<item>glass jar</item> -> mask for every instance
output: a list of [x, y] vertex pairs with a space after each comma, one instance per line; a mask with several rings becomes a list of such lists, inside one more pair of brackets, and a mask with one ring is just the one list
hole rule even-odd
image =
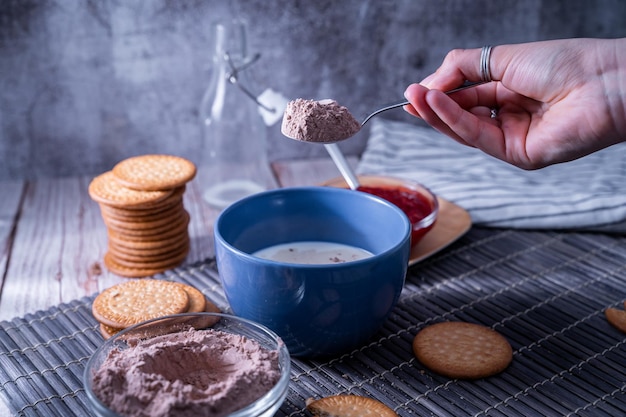
[[202, 130], [202, 155], [198, 169], [203, 188], [203, 198], [213, 207], [221, 209], [244, 197], [277, 186], [267, 159], [266, 141], [267, 131], [259, 110], [259, 105], [251, 90], [252, 86], [248, 74], [254, 59], [247, 54], [247, 31], [246, 22], [239, 20], [214, 23], [212, 30], [213, 36], [211, 78], [203, 97], [199, 111]]

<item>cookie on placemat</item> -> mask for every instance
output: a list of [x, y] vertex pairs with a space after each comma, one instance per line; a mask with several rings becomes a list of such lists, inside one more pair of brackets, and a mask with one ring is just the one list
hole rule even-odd
[[494, 375], [504, 370], [510, 363], [512, 359], [512, 348], [506, 339], [496, 331], [482, 325], [460, 322], [443, 322], [423, 328], [415, 337], [413, 341], [413, 351], [418, 360], [425, 366], [436, 373], [452, 378], [465, 379], [477, 379]]
[[307, 410], [312, 413], [314, 417], [397, 417], [397, 414], [390, 408], [381, 402], [367, 397], [352, 395], [338, 395], [316, 399], [307, 399], [306, 404]]
[[[108, 339], [123, 330], [133, 325], [149, 319], [158, 318], [166, 315], [184, 313], [221, 312], [215, 304], [205, 298], [204, 294], [196, 288], [188, 284], [150, 279], [138, 281], [131, 281], [113, 286], [96, 297], [91, 311], [100, 324], [99, 329], [103, 339]], [[125, 306], [138, 298], [144, 298], [144, 293], [155, 302], [159, 302], [160, 310], [153, 314], [148, 315], [129, 313], [129, 307]], [[209, 328], [219, 321], [219, 317], [200, 316], [177, 322], [197, 328]], [[187, 303], [185, 308], [181, 310], [180, 292], [173, 291], [172, 305], [167, 308], [168, 300], [160, 294], [164, 290], [170, 290], [176, 288], [183, 291], [187, 296]], [[154, 297], [155, 288], [160, 295]], [[129, 284], [132, 282], [142, 282], [139, 284]], [[116, 323], [115, 327], [110, 323]], [[118, 313], [110, 312], [113, 310]], [[123, 318], [119, 319], [120, 314]]]
[[208, 300], [206, 300], [206, 304], [205, 307], [204, 312], [211, 313], [221, 313], [221, 310], [212, 302]]
[[88, 191], [91, 198], [98, 203], [105, 204], [115, 207], [136, 207], [146, 205], [154, 204], [164, 200], [172, 194], [173, 190], [145, 191], [139, 191], [125, 187], [121, 183], [117, 181], [112, 172], [108, 171], [94, 178], [89, 184]]
[[121, 183], [130, 188], [146, 191], [156, 190], [169, 189], [181, 186], [193, 179], [196, 173], [196, 166], [190, 161], [183, 158], [171, 155], [164, 155], [152, 154], [133, 157], [124, 160], [115, 165], [112, 172]]
[[[203, 329], [211, 327], [217, 323], [221, 318], [214, 316], [199, 316], [189, 320], [185, 323], [197, 329]], [[205, 299], [205, 309], [201, 312], [210, 313], [221, 313], [221, 311], [215, 304], [210, 301]]]
[[[622, 332], [626, 333], [626, 310], [623, 310], [615, 308], [607, 308], [605, 311], [605, 315], [609, 323], [614, 327]], [[625, 306], [626, 308], [626, 301]]]
[[186, 284], [181, 283], [177, 283], [187, 294], [189, 298], [189, 304], [186, 312], [192, 313], [199, 312], [204, 312], [207, 305], [207, 301], [204, 295], [201, 291], [194, 287]]
[[106, 340], [110, 338], [119, 332], [123, 330], [123, 329], [116, 328], [100, 323], [99, 329], [102, 336], [105, 340]]
[[135, 280], [115, 285], [101, 292], [94, 300], [92, 307], [92, 315], [101, 323], [114, 328], [122, 329], [146, 320], [172, 314], [182, 313], [188, 310], [189, 302], [189, 297], [186, 291], [177, 283], [153, 279]]

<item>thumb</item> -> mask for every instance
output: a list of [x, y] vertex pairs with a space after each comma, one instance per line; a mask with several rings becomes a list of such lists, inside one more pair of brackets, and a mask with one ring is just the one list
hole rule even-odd
[[491, 81], [501, 81], [502, 72], [499, 65], [497, 65], [498, 47], [491, 47], [488, 50], [484, 48], [464, 49], [454, 49], [447, 54], [442, 64], [435, 72], [424, 79], [421, 84], [431, 89], [435, 89], [444, 91], [458, 87], [467, 81], [475, 82], [483, 80], [483, 76], [490, 76]]

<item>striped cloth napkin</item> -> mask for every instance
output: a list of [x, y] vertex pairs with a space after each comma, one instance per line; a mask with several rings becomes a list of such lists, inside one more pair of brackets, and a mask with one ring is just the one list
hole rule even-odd
[[430, 128], [380, 118], [372, 121], [369, 140], [357, 169], [358, 174], [380, 174], [415, 180], [430, 188], [434, 193], [466, 209], [470, 214], [475, 225], [532, 229], [562, 229], [599, 231], [621, 233], [626, 232], [626, 143], [617, 145], [572, 162], [550, 166], [536, 171], [525, 171], [491, 157], [476, 149], [464, 146]]

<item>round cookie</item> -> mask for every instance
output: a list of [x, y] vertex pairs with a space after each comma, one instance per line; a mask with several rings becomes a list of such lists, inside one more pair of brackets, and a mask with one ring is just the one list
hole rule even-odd
[[112, 172], [108, 171], [94, 178], [89, 184], [88, 191], [91, 198], [98, 203], [105, 204], [116, 207], [136, 207], [154, 204], [164, 200], [172, 194], [173, 190], [155, 191], [139, 191], [128, 188], [118, 182]]
[[494, 375], [504, 370], [510, 363], [512, 359], [512, 348], [504, 337], [490, 328], [476, 324], [460, 322], [443, 322], [423, 328], [415, 337], [412, 345], [414, 354], [421, 363], [432, 371], [450, 378], [461, 379], [478, 379]]
[[204, 312], [207, 305], [207, 301], [204, 295], [201, 291], [194, 287], [186, 284], [181, 283], [177, 283], [187, 294], [189, 298], [189, 304], [187, 312], [191, 313], [200, 312]]
[[[186, 187], [184, 186], [169, 190], [172, 194], [167, 197], [163, 200], [151, 203], [146, 203], [141, 205], [121, 207], [112, 207], [110, 208], [122, 210], [128, 215], [135, 215], [142, 216], [148, 213], [153, 213], [175, 205], [183, 205], [183, 198]], [[151, 192], [149, 191], [141, 191], [144, 192]]]
[[154, 240], [127, 240], [119, 237], [119, 236], [109, 233], [108, 244], [120, 250], [124, 250], [128, 253], [140, 254], [141, 253], [159, 253], [163, 251], [171, 250], [179, 246], [184, 242], [189, 242], [189, 234], [184, 232], [184, 230], [172, 236]]
[[134, 265], [139, 263], [145, 265], [157, 262], [162, 262], [169, 263], [168, 260], [174, 262], [182, 252], [189, 250], [189, 239], [181, 241], [178, 245], [157, 249], [139, 251], [116, 246], [109, 241], [109, 253], [117, 260], [122, 260], [118, 263], [125, 265], [124, 261], [129, 262]]
[[168, 232], [175, 230], [184, 230], [189, 223], [190, 217], [187, 211], [185, 209], [176, 216], [171, 218], [169, 222], [156, 227], [148, 228], [134, 228], [132, 224], [121, 225], [117, 224], [113, 224], [109, 222], [105, 222], [109, 233], [113, 232], [125, 239], [130, 239], [133, 237], [139, 240], [147, 239], [150, 237], [161, 239], [166, 235], [171, 236]]
[[110, 338], [122, 330], [124, 329], [120, 329], [116, 328], [100, 323], [99, 329], [102, 336], [105, 340], [109, 339]]
[[180, 248], [191, 243], [187, 234], [185, 234], [178, 237], [161, 241], [145, 242], [135, 242], [138, 244], [133, 247], [132, 242], [129, 245], [124, 243], [120, 244], [116, 240], [109, 238], [108, 245], [110, 251], [124, 254], [128, 256], [135, 257], [139, 259], [146, 258], [155, 257], [169, 253], [175, 253]]
[[164, 200], [156, 203], [146, 204], [140, 206], [126, 207], [125, 209], [131, 211], [135, 210], [139, 212], [144, 212], [160, 208], [167, 207], [174, 204], [182, 203], [184, 194], [186, 190], [186, 186], [185, 185], [172, 189], [172, 194]]
[[184, 209], [181, 198], [179, 203], [170, 206], [151, 213], [147, 211], [143, 214], [135, 213], [131, 210], [127, 210], [111, 207], [106, 208], [106, 205], [101, 205], [101, 214], [104, 220], [116, 221], [126, 223], [132, 222], [139, 223], [150, 223], [176, 214]]
[[183, 206], [183, 199], [179, 197], [177, 200], [170, 201], [169, 197], [162, 201], [163, 202], [150, 207], [143, 206], [126, 208], [127, 207], [117, 207], [104, 204], [100, 204], [100, 209], [102, 217], [124, 219], [143, 219], [158, 215], [174, 207]]
[[141, 233], [135, 233], [126, 229], [121, 229], [118, 231], [111, 228], [107, 228], [109, 238], [118, 241], [117, 243], [123, 242], [119, 245], [124, 246], [123, 243], [128, 242], [146, 242], [163, 241], [170, 238], [179, 237], [184, 234], [187, 234], [187, 229], [190, 218], [188, 214], [183, 213], [183, 218], [180, 222], [176, 222], [166, 227], [150, 231], [140, 231]]
[[215, 313], [221, 313], [221, 310], [212, 302], [208, 300], [206, 300], [206, 304], [205, 307], [204, 312]]
[[177, 156], [169, 155], [150, 154], [133, 157], [124, 160], [120, 162], [113, 167], [112, 172], [119, 181], [126, 186], [138, 190], [147, 191], [169, 189], [181, 186], [193, 179], [196, 173], [196, 167], [191, 161]]
[[321, 398], [316, 400], [307, 398], [306, 405], [307, 410], [312, 413], [314, 417], [397, 417], [397, 414], [390, 408], [381, 402], [367, 397], [352, 395], [338, 395]]
[[[622, 332], [626, 333], [626, 310], [623, 310], [611, 307], [605, 310], [605, 315], [608, 322], [614, 327]], [[625, 304], [626, 307], [626, 301]]]
[[[189, 323], [192, 326], [197, 329], [209, 328], [215, 324], [221, 319], [218, 317], [209, 317], [203, 316], [205, 317], [200, 317], [190, 320]], [[205, 307], [203, 312], [212, 313], [221, 313], [221, 311], [214, 303], [210, 301], [205, 299]]]
[[101, 292], [94, 300], [92, 307], [92, 314], [102, 324], [118, 329], [122, 329], [150, 319], [172, 314], [184, 313], [189, 307], [189, 299], [187, 292], [176, 283], [152, 279], [130, 281], [115, 285]]
[[171, 195], [162, 200], [156, 201], [156, 202], [130, 206], [113, 206], [101, 203], [100, 206], [101, 211], [113, 216], [140, 217], [156, 214], [174, 206], [183, 204], [183, 198], [186, 187], [182, 186], [171, 190]]
[[104, 263], [106, 268], [111, 272], [120, 276], [128, 278], [143, 278], [152, 276], [162, 272], [169, 268], [155, 268], [151, 269], [140, 267], [129, 267], [123, 266], [115, 262], [115, 260], [105, 254], [104, 259]]
[[150, 218], [120, 218], [108, 216], [103, 216], [103, 219], [107, 227], [115, 227], [123, 229], [140, 230], [154, 230], [177, 221], [184, 217], [184, 210], [182, 206], [179, 206], [170, 211], [169, 210], [159, 216]]
[[104, 263], [108, 270], [118, 275], [130, 278], [141, 278], [151, 276], [179, 266], [184, 260], [188, 254], [188, 250], [175, 257], [166, 261], [150, 263], [138, 262], [129, 262], [115, 257], [111, 252], [107, 252], [104, 257]]
[[106, 268], [111, 272], [124, 277], [131, 278], [142, 278], [149, 277], [176, 267], [180, 265], [186, 257], [187, 253], [179, 254], [176, 259], [173, 258], [166, 261], [153, 262], [132, 262], [126, 261], [117, 257], [113, 253], [109, 251], [105, 255], [103, 260]]
[[110, 262], [113, 262], [123, 267], [132, 268], [159, 269], [159, 268], [170, 269], [180, 264], [187, 256], [189, 252], [189, 245], [187, 244], [182, 246], [174, 252], [162, 254], [151, 257], [136, 257], [126, 254], [123, 252], [117, 252], [110, 249], [105, 255], [105, 261], [108, 257]]

